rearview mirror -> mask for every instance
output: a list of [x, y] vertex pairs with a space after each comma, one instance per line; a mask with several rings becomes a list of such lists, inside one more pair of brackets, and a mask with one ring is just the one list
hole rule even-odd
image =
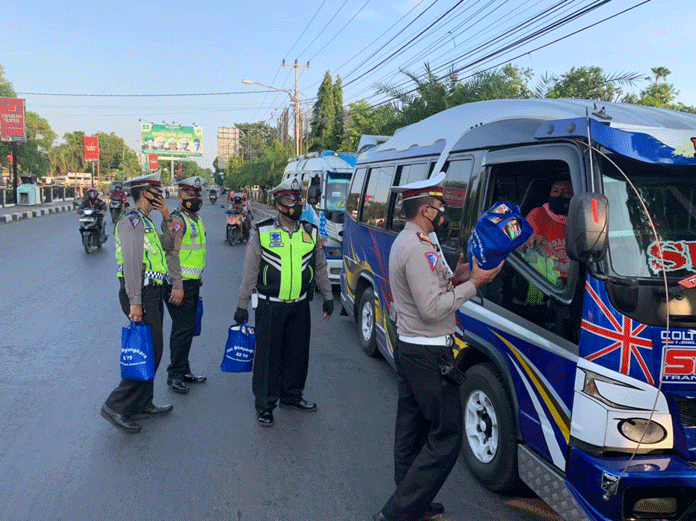
[[592, 193], [583, 193], [573, 196], [570, 202], [566, 235], [566, 253], [570, 259], [580, 262], [594, 262], [602, 259], [606, 252], [606, 243], [608, 232], [608, 201], [606, 197], [600, 194]]
[[319, 186], [314, 185], [308, 187], [307, 201], [310, 205], [314, 205], [318, 203], [321, 196], [321, 192]]

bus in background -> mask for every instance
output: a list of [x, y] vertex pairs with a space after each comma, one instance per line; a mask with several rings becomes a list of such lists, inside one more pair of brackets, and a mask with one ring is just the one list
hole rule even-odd
[[439, 242], [441, 253], [453, 269], [480, 216], [499, 200], [518, 205], [525, 216], [559, 203], [550, 195], [559, 180], [573, 188], [567, 216], [549, 212], [549, 218], [568, 230], [546, 238], [550, 247], [523, 248], [510, 254], [499, 276], [456, 312], [455, 346], [457, 365], [467, 376], [461, 388], [465, 432], [462, 455], [473, 475], [492, 491], [512, 491], [523, 481], [566, 520], [694, 520], [696, 505], [696, 115], [655, 108], [593, 101], [541, 99], [485, 101], [457, 106], [397, 131], [392, 139], [359, 155], [346, 203], [341, 294], [342, 307], [356, 322], [359, 342], [368, 355], [382, 354], [392, 365], [397, 335], [388, 275], [390, 247], [405, 223], [401, 210], [401, 195], [390, 191], [391, 186], [407, 184], [445, 171], [444, 197], [451, 220], [448, 236]]
[[357, 154], [341, 153], [327, 150], [320, 153], [315, 152], [289, 159], [282, 177], [283, 181], [289, 178], [298, 177], [302, 183], [304, 206], [302, 218], [318, 227], [320, 238], [325, 241], [324, 249], [327, 260], [327, 267], [329, 279], [334, 286], [339, 284], [342, 264], [343, 218], [347, 193]]

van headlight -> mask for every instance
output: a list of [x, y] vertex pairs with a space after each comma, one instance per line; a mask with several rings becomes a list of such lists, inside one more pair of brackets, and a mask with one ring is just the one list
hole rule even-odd
[[630, 407], [619, 404], [601, 395], [597, 387], [597, 382], [602, 382], [621, 387], [630, 388], [634, 388], [631, 385], [599, 374], [583, 368], [585, 375], [583, 387], [583, 393], [594, 398], [604, 404], [614, 409], [637, 410], [633, 407]]
[[667, 435], [667, 431], [659, 423], [643, 418], [629, 418], [620, 421], [617, 427], [620, 433], [627, 439], [636, 443], [647, 444], [651, 444], [658, 443], [665, 439]]

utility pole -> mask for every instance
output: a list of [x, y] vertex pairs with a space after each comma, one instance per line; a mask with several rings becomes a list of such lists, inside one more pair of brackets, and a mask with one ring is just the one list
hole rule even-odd
[[299, 66], [296, 59], [294, 65], [286, 65], [285, 60], [283, 60], [282, 64], [284, 68], [295, 68], [295, 87], [293, 104], [294, 102], [294, 126], [295, 148], [295, 153], [297, 157], [301, 154], [300, 129], [299, 121], [300, 117], [299, 95], [298, 84], [298, 69], [310, 69], [310, 64], [308, 61], [306, 66]]

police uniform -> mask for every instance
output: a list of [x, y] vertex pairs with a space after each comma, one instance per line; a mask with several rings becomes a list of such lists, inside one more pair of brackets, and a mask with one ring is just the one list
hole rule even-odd
[[[397, 321], [398, 342], [394, 355], [398, 376], [398, 402], [395, 435], [395, 474], [396, 490], [375, 520], [403, 520], [418, 519], [422, 514], [442, 512], [442, 506], [432, 502], [453, 467], [462, 446], [462, 411], [459, 387], [442, 378], [439, 368], [443, 362], [454, 363], [452, 348], [455, 326], [455, 311], [467, 300], [476, 294], [476, 287], [470, 282], [454, 285], [451, 272], [437, 247], [417, 224], [409, 220], [392, 245], [389, 260], [389, 279]], [[431, 196], [442, 199], [444, 173], [434, 178], [399, 187], [392, 187], [392, 191], [403, 192], [403, 199]]]
[[[168, 375], [167, 384], [174, 392], [187, 393], [189, 389], [186, 383], [203, 383], [207, 377], [192, 374], [189, 363], [189, 355], [196, 326], [196, 314], [199, 302], [199, 293], [202, 282], [202, 274], [205, 267], [206, 245], [206, 230], [201, 217], [196, 213], [202, 202], [200, 189], [205, 180], [199, 176], [193, 176], [176, 183], [179, 189], [196, 196], [201, 200], [197, 206], [189, 200], [185, 200], [180, 208], [171, 213], [172, 222], [168, 224], [173, 241], [173, 246], [166, 254], [168, 273], [163, 292], [163, 297], [172, 320], [172, 327], [170, 337], [170, 363], [167, 369]], [[177, 306], [169, 302], [172, 290], [184, 290], [184, 295], [181, 304]]]
[[[162, 292], [162, 285], [167, 273], [164, 248], [152, 220], [136, 204], [136, 209], [125, 212], [118, 221], [115, 229], [116, 257], [118, 265], [118, 279], [120, 284], [119, 299], [123, 311], [128, 317], [131, 305], [141, 305], [143, 310], [142, 321], [151, 328], [155, 354], [155, 369], [159, 364], [163, 349], [162, 324], [163, 315]], [[117, 388], [112, 391], [102, 408], [101, 415], [116, 427], [128, 432], [138, 432], [141, 427], [130, 420], [170, 412], [171, 405], [159, 407], [152, 404], [154, 381], [139, 381], [122, 379]], [[126, 184], [129, 188], [143, 186], [160, 189], [160, 172], [128, 180]], [[171, 242], [166, 231], [161, 240]]]
[[[282, 405], [310, 411], [315, 410], [317, 405], [302, 399], [308, 368], [311, 321], [308, 295], [315, 280], [324, 300], [324, 312], [330, 315], [333, 309], [333, 296], [326, 268], [326, 260], [322, 245], [318, 240], [318, 228], [307, 221], [299, 220], [288, 228], [284, 226], [279, 216], [257, 223], [248, 242], [245, 256], [243, 281], [239, 291], [236, 321], [244, 317], [254, 288], [258, 291], [258, 306], [255, 313], [255, 323], [257, 332], [252, 384], [259, 424], [266, 426], [273, 425], [272, 412], [278, 399]], [[300, 186], [297, 178], [280, 183], [272, 192], [275, 199], [285, 196], [293, 196], [300, 202]], [[287, 212], [302, 212], [299, 203]]]

